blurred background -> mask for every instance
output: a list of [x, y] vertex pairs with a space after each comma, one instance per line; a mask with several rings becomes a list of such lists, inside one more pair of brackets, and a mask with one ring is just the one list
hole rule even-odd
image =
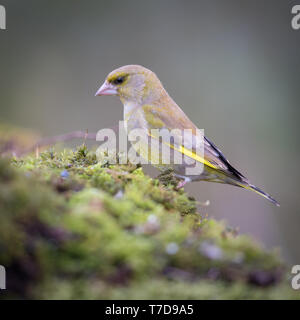
[[0, 98], [0, 121], [32, 129], [46, 136], [87, 129], [91, 132], [116, 125], [124, 116], [121, 104], [117, 97], [93, 97], [96, 91], [110, 71], [125, 64], [141, 64], [156, 73], [169, 93], [188, 115], [224, 153], [232, 164], [258, 186], [275, 197], [282, 205], [278, 208], [254, 193], [234, 187], [203, 182], [189, 184], [185, 189], [200, 202], [210, 199], [210, 206], [199, 210], [218, 219], [224, 219], [233, 227], [238, 227], [240, 232], [251, 234], [268, 248], [279, 247], [284, 258], [291, 264], [300, 264], [300, 252], [298, 245], [300, 238], [299, 186], [300, 176], [298, 168], [300, 160], [299, 141], [300, 89], [299, 85], [300, 63], [300, 30], [296, 31], [291, 28], [291, 8], [297, 1], [273, 1], [269, 0], [235, 1], [210, 0], [202, 1], [146, 1], [130, 0], [99, 1], [1, 0], [1, 4], [6, 7], [7, 19], [7, 30], [0, 32]]

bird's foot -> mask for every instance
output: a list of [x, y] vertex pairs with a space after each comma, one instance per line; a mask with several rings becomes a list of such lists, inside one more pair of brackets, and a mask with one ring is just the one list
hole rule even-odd
[[175, 188], [175, 190], [178, 190], [184, 187], [184, 185], [189, 181], [185, 180], [181, 180], [177, 185]]

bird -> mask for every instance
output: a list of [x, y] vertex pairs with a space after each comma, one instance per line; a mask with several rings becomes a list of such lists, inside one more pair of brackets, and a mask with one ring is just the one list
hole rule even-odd
[[[274, 198], [254, 185], [242, 174], [230, 164], [223, 154], [215, 144], [205, 136], [203, 136], [203, 143], [204, 157], [197, 156], [194, 149], [194, 139], [198, 132], [198, 128], [175, 102], [166, 91], [161, 82], [154, 72], [140, 65], [125, 65], [114, 70], [108, 74], [103, 84], [97, 91], [95, 96], [114, 95], [119, 97], [124, 107], [123, 112], [125, 125], [128, 135], [132, 129], [139, 129], [145, 133], [146, 140], [142, 141], [136, 149], [139, 154], [144, 158], [154, 160], [155, 166], [162, 170], [167, 167], [162, 161], [162, 157], [154, 154], [161, 151], [164, 141], [150, 133], [155, 129], [170, 131], [176, 129], [180, 132], [184, 130], [189, 130], [192, 134], [192, 144], [188, 147], [182, 146], [173, 141], [165, 144], [167, 144], [173, 152], [194, 160], [196, 164], [201, 164], [203, 168], [202, 173], [195, 175], [190, 175], [186, 174], [187, 165], [185, 161], [181, 164], [171, 162], [168, 167], [171, 167], [180, 181], [177, 186], [177, 190], [181, 188], [188, 182], [195, 181], [206, 181], [227, 184], [239, 187], [253, 191], [278, 206], [280, 205]], [[150, 153], [147, 144], [152, 139], [157, 139], [159, 148]]]

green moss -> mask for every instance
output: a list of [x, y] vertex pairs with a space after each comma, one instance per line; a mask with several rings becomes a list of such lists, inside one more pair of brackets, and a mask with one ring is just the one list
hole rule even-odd
[[6, 160], [0, 159], [0, 262], [7, 268], [7, 289], [3, 297], [11, 298], [80, 299], [110, 298], [169, 299], [225, 299], [298, 298], [295, 292], [290, 288], [285, 269], [277, 253], [266, 251], [251, 238], [228, 228], [224, 223], [205, 217], [203, 212], [197, 212], [196, 202], [182, 190], [176, 191], [172, 183], [163, 184], [144, 175], [142, 168], [132, 165], [110, 165], [98, 163], [94, 152], [90, 151], [84, 145], [73, 151], [67, 149], [61, 152], [49, 149], [38, 156]]

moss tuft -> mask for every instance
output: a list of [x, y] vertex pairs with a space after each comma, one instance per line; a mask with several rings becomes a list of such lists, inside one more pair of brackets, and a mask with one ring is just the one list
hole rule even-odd
[[98, 163], [94, 152], [83, 145], [73, 151], [68, 149], [63, 151], [49, 150], [32, 157], [0, 159], [0, 261], [7, 269], [7, 289], [3, 296], [7, 298], [84, 299], [134, 298], [147, 299], [222, 299], [299, 298], [289, 286], [284, 266], [277, 253], [266, 251], [251, 238], [227, 227], [224, 223], [205, 217], [203, 212], [197, 212], [196, 202], [185, 193], [175, 191], [171, 183], [161, 183], [144, 174], [142, 168], [131, 164], [121, 165], [110, 165]]

